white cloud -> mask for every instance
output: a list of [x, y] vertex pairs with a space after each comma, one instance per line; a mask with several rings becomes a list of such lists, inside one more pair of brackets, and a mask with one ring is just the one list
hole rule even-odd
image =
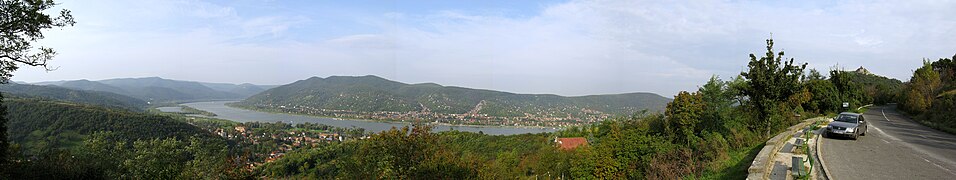
[[[683, 90], [693, 91], [713, 74], [728, 78], [745, 69], [749, 53], [763, 54], [764, 40], [773, 32], [777, 50], [785, 50], [788, 56], [822, 70], [837, 64], [850, 67], [865, 66], [876, 73], [906, 80], [922, 58], [950, 57], [956, 50], [956, 14], [954, 2], [906, 1], [839, 2], [821, 1], [782, 2], [696, 1], [691, 3], [656, 1], [600, 1], [573, 1], [546, 6], [529, 16], [511, 17], [498, 14], [475, 14], [452, 10], [420, 12], [389, 12], [336, 19], [368, 25], [371, 29], [347, 29], [355, 32], [328, 38], [315, 36], [329, 29], [342, 28], [340, 24], [311, 24], [331, 17], [292, 13], [297, 7], [283, 7], [291, 11], [276, 12], [222, 5], [199, 1], [64, 2], [75, 12], [79, 25], [62, 31], [51, 31], [45, 43], [61, 52], [55, 63], [61, 70], [48, 73], [32, 70], [20, 71], [15, 79], [33, 81], [56, 79], [96, 79], [131, 76], [159, 76], [191, 80], [280, 84], [313, 76], [374, 74], [405, 82], [436, 82], [441, 84], [529, 93], [553, 93], [572, 95], [649, 91], [667, 95]], [[104, 3], [118, 7], [104, 8]]]

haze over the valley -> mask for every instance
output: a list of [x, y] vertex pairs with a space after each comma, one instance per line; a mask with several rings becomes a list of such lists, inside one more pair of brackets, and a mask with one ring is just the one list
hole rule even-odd
[[433, 82], [446, 85], [524, 93], [546, 93], [574, 95], [651, 92], [669, 96], [683, 90], [695, 90], [713, 74], [726, 78], [734, 76], [745, 68], [748, 53], [760, 53], [772, 31], [777, 46], [799, 62], [809, 62], [811, 67], [825, 71], [837, 63], [851, 70], [863, 65], [872, 72], [905, 81], [923, 58], [951, 57], [956, 44], [955, 2], [898, 1], [894, 2], [840, 2], [822, 1], [778, 2], [735, 2], [715, 1], [688, 3], [648, 1], [573, 1], [464, 2], [342, 1], [318, 2], [261, 1], [221, 2], [197, 1], [64, 1], [56, 7], [70, 9], [77, 20], [75, 27], [47, 32], [42, 44], [59, 51], [51, 66], [60, 68], [49, 73], [37, 68], [22, 68], [13, 80], [31, 82], [84, 79], [96, 80], [131, 77], [158, 77], [194, 81], [280, 85], [311, 77], [375, 75], [407, 83]]

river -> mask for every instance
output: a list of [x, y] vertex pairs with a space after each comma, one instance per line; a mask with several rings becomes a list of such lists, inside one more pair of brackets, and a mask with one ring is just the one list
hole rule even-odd
[[[411, 125], [407, 123], [348, 120], [344, 120], [329, 118], [310, 116], [263, 112], [231, 107], [224, 104], [237, 101], [211, 101], [209, 102], [203, 102], [185, 103], [183, 105], [210, 112], [216, 114], [216, 118], [224, 119], [239, 122], [251, 122], [255, 121], [264, 122], [278, 122], [280, 121], [294, 124], [306, 122], [324, 124], [332, 126], [350, 128], [362, 128], [369, 132], [381, 132], [396, 127], [398, 128]], [[507, 135], [531, 133], [552, 132], [558, 130], [554, 128], [530, 127], [499, 127], [489, 126], [485, 127], [471, 126], [462, 126], [434, 125], [433, 131], [445, 131], [454, 130], [470, 132], [481, 132], [492, 135]], [[163, 110], [172, 110], [172, 108], [160, 109]]]

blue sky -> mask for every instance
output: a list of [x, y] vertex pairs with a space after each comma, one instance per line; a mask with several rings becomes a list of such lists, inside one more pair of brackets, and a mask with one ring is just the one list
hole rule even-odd
[[569, 95], [651, 92], [669, 96], [679, 91], [694, 91], [712, 75], [729, 78], [745, 69], [749, 53], [762, 53], [764, 40], [772, 33], [778, 50], [785, 50], [788, 56], [824, 71], [836, 66], [848, 69], [864, 66], [878, 74], [906, 80], [924, 58], [952, 57], [956, 52], [956, 2], [948, 1], [730, 1], [711, 0], [687, 2], [677, 1], [306, 1], [215, 1], [183, 0], [175, 1], [63, 0], [58, 7], [72, 10], [77, 22], [76, 26], [48, 31], [42, 45], [56, 49], [60, 54], [51, 63], [60, 69], [48, 72], [35, 68], [24, 68], [17, 72], [13, 80], [30, 82], [59, 80], [157, 76], [174, 79], [212, 82], [284, 84], [314, 76], [351, 75], [376, 75], [407, 83], [435, 82], [439, 84], [525, 93], [547, 93]]

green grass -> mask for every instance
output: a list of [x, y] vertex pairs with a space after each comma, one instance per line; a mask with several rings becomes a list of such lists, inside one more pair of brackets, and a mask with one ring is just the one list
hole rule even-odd
[[733, 150], [728, 153], [729, 157], [727, 160], [720, 163], [720, 167], [716, 170], [709, 170], [703, 173], [698, 179], [746, 179], [748, 174], [748, 169], [757, 155], [764, 146], [764, 144], [762, 143], [751, 147], [738, 150]]

